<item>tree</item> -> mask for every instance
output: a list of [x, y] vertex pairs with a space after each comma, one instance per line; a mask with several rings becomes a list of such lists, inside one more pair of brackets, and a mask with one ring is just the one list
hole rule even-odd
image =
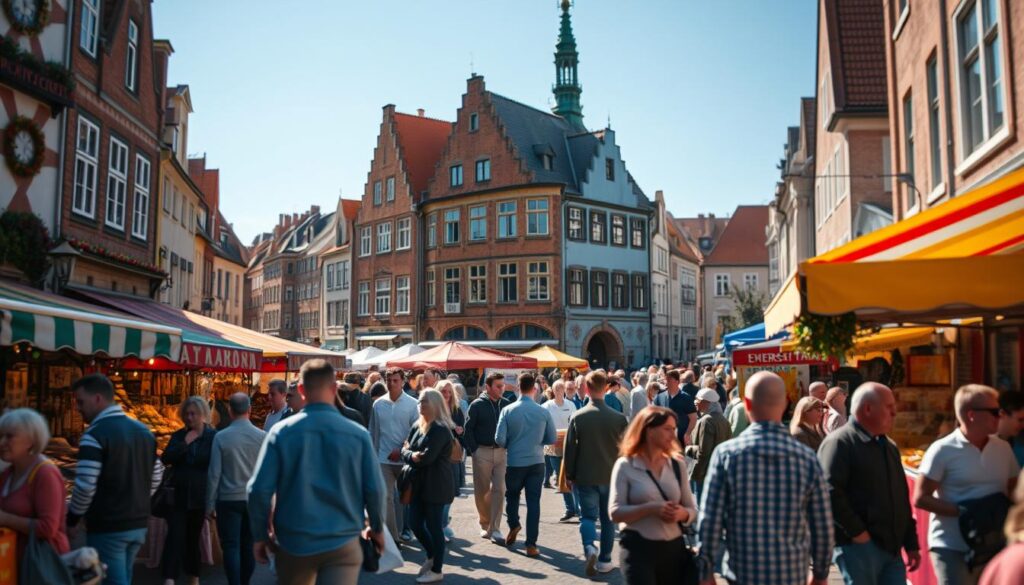
[[732, 314], [724, 316], [721, 320], [722, 334], [741, 329], [763, 322], [764, 318], [764, 310], [768, 301], [768, 296], [753, 287], [737, 287], [730, 290], [729, 297], [733, 300], [734, 306]]

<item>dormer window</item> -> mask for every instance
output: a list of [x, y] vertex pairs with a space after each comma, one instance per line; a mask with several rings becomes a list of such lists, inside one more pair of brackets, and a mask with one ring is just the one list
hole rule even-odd
[[541, 155], [543, 169], [549, 171], [553, 169], [553, 156], [546, 153]]
[[469, 120], [469, 132], [476, 132], [479, 128], [479, 118], [478, 113], [470, 113]]
[[699, 246], [702, 251], [709, 251], [712, 245], [711, 238], [707, 237], [700, 237], [699, 240]]

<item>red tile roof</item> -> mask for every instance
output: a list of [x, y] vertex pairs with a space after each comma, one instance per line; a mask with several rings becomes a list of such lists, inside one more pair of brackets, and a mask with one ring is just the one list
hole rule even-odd
[[686, 259], [699, 264], [700, 259], [695, 249], [695, 245], [690, 241], [689, 237], [680, 227], [676, 220], [672, 217], [671, 213], [667, 213], [668, 221], [666, 227], [667, 237], [672, 252]]
[[887, 112], [887, 87], [885, 53], [885, 33], [883, 0], [822, 0], [829, 40], [829, 53], [835, 96], [835, 108], [837, 113], [850, 112]]
[[361, 206], [361, 200], [355, 199], [342, 199], [342, 208], [343, 214], [346, 219], [355, 219]]
[[436, 164], [441, 156], [453, 125], [447, 121], [395, 112], [394, 117], [394, 124], [401, 155], [404, 159], [413, 199], [418, 200], [422, 192], [426, 190], [428, 181], [433, 175]]
[[676, 226], [681, 232], [685, 234], [694, 245], [699, 258], [702, 254], [699, 244], [700, 239], [706, 237], [711, 239], [712, 249], [717, 242], [725, 228], [728, 222], [728, 218], [716, 217], [707, 214], [706, 216], [694, 218], [674, 218]]
[[738, 206], [734, 214], [729, 220], [717, 243], [705, 260], [705, 264], [722, 266], [735, 265], [741, 266], [768, 265], [768, 252], [765, 242], [765, 231], [769, 218], [769, 207], [764, 205], [755, 206]]

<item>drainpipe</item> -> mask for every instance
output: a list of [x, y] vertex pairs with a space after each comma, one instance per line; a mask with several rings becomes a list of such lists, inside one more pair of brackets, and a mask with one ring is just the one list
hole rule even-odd
[[[413, 322], [412, 343], [418, 343], [421, 339], [420, 323], [426, 318], [423, 293], [425, 282], [425, 238], [423, 222], [424, 218], [420, 204], [413, 198], [411, 209], [417, 229], [416, 264], [417, 288], [417, 297], [416, 310], [413, 314], [417, 315]], [[410, 292], [414, 288], [410, 285]]]
[[[62, 232], [61, 228], [64, 178], [65, 167], [68, 115], [69, 108], [65, 107], [61, 113], [60, 134], [58, 149], [59, 157], [57, 172], [57, 183], [53, 230], [54, 239], [60, 239]], [[74, 75], [71, 65], [72, 23], [74, 19], [74, 2], [69, 2], [67, 6], [65, 38], [64, 64], [72, 76]]]
[[562, 306], [562, 311], [560, 339], [561, 350], [569, 353], [568, 342], [568, 332], [569, 312], [570, 308], [567, 301], [566, 280], [564, 277], [567, 273], [568, 260], [567, 251], [566, 223], [568, 206], [565, 194], [565, 189], [563, 186], [561, 195], [559, 223], [561, 227], [559, 236], [561, 241], [561, 270], [562, 274], [558, 280], [563, 283], [561, 296]]
[[955, 176], [955, 166], [952, 113], [952, 108], [950, 73], [951, 72], [948, 37], [947, 7], [946, 0], [939, 0], [938, 4], [941, 39], [940, 43], [943, 63], [943, 96], [945, 108], [945, 123], [946, 147], [947, 193], [949, 198], [956, 197]]

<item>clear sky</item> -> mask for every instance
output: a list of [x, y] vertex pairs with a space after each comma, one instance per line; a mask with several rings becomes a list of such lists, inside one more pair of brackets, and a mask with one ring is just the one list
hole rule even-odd
[[[453, 120], [472, 70], [484, 76], [488, 89], [541, 109], [551, 108], [554, 76], [553, 54], [559, 26], [558, 0], [314, 0], [286, 2], [263, 0], [158, 0], [153, 4], [155, 35], [173, 42], [169, 84], [189, 84], [193, 103], [188, 149], [191, 155], [207, 154], [208, 166], [221, 169], [221, 209], [244, 242], [273, 227], [279, 213], [305, 211], [312, 203], [333, 209], [340, 191], [347, 198], [361, 198], [385, 103], [409, 113], [424, 107], [428, 116]], [[677, 216], [730, 213], [739, 204], [766, 204], [773, 194], [787, 127], [798, 123], [799, 98], [814, 91], [816, 2], [812, 0], [576, 0], [572, 20], [581, 60], [579, 73], [586, 126], [593, 129], [605, 126], [610, 118], [628, 168], [651, 199], [658, 188], [665, 192], [669, 210]]]

